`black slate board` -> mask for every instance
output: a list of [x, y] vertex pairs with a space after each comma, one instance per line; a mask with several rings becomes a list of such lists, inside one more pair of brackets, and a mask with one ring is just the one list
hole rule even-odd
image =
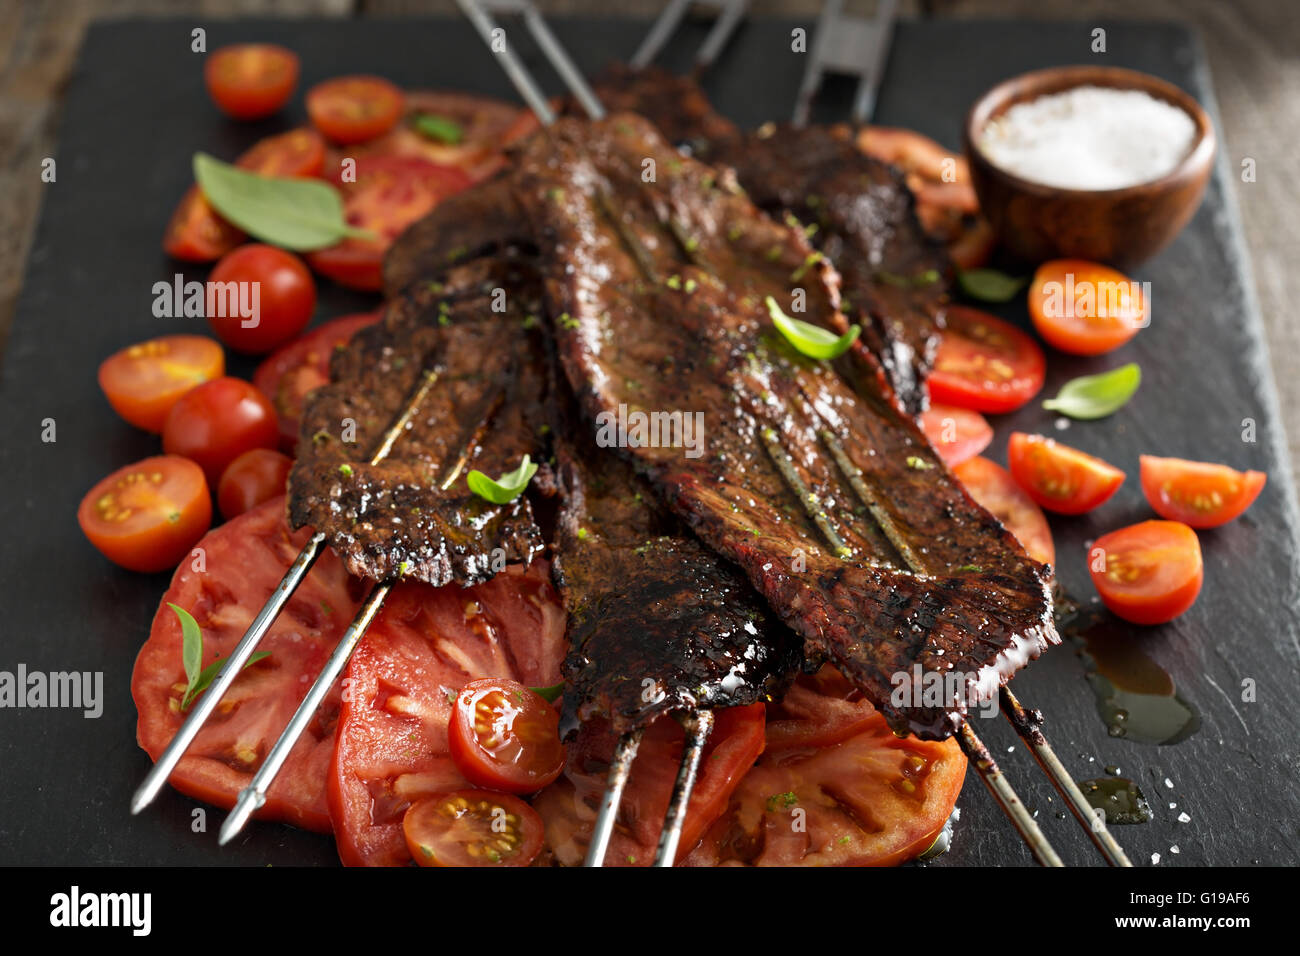
[[[0, 864], [328, 864], [335, 860], [331, 840], [278, 825], [255, 825], [229, 849], [215, 846], [219, 814], [207, 813], [207, 833], [192, 832], [194, 803], [169, 791], [140, 818], [127, 815], [128, 797], [149, 766], [136, 744], [128, 674], [168, 578], [128, 574], [109, 565], [82, 539], [73, 516], [81, 495], [107, 471], [157, 451], [156, 441], [119, 422], [93, 384], [98, 362], [128, 342], [180, 329], [182, 323], [151, 317], [151, 285], [176, 271], [157, 248], [170, 208], [189, 182], [189, 157], [196, 148], [230, 157], [287, 120], [240, 126], [219, 117], [207, 102], [186, 22], [99, 23], [90, 31], [70, 88], [58, 151], [58, 183], [49, 185], [0, 384], [0, 410], [8, 431], [0, 456], [7, 492], [0, 500], [0, 525], [10, 530], [0, 570], [9, 595], [0, 668], [103, 671], [105, 704], [99, 720], [64, 710], [0, 710]], [[1174, 625], [1132, 635], [1203, 715], [1200, 731], [1181, 745], [1157, 747], [1111, 738], [1099, 718], [1078, 657], [1067, 646], [1051, 652], [1016, 680], [1021, 699], [1047, 711], [1049, 735], [1070, 770], [1083, 779], [1116, 764], [1145, 789], [1156, 811], [1153, 823], [1115, 829], [1135, 862], [1169, 864], [1296, 863], [1300, 795], [1296, 768], [1300, 721], [1292, 700], [1299, 642], [1296, 510], [1250, 277], [1222, 161], [1203, 207], [1182, 237], [1135, 276], [1154, 283], [1154, 324], [1120, 354], [1101, 361], [1053, 359], [1047, 394], [1069, 377], [1130, 359], [1141, 361], [1147, 380], [1133, 405], [1106, 422], [1073, 425], [1060, 437], [1133, 471], [1140, 451], [1236, 463], [1269, 471], [1269, 487], [1243, 521], [1203, 536], [1207, 585], [1198, 605]], [[1100, 24], [1108, 32], [1106, 63], [1144, 69], [1181, 85], [1212, 107], [1199, 44], [1179, 26], [1089, 22], [1085, 25], [971, 22], [901, 23], [875, 117], [956, 144], [964, 109], [986, 87], [1021, 70], [1090, 59], [1090, 31]], [[209, 24], [209, 46], [255, 38], [285, 43], [303, 54], [303, 86], [342, 72], [379, 72], [406, 86], [453, 86], [510, 97], [507, 81], [466, 24], [456, 21]], [[719, 108], [746, 125], [789, 115], [804, 59], [790, 52], [790, 23], [748, 22], [706, 80]], [[1095, 862], [1093, 853], [1004, 722], [990, 719], [978, 727], [1068, 863]], [[934, 865], [1027, 863], [1029, 856], [971, 773], [953, 851]], [[1095, 518], [1054, 521], [1063, 581], [1076, 594], [1091, 595], [1082, 558], [1085, 540], [1150, 514], [1133, 479]], [[631, 53], [645, 24], [558, 20], [556, 30], [585, 71]], [[1012, 427], [1053, 433], [1053, 416], [1032, 407], [998, 423], [997, 458]], [[353, 311], [367, 299], [324, 287], [320, 318]], [[704, 30], [692, 26], [667, 63], [682, 68]], [[828, 116], [846, 116], [849, 89], [837, 84], [828, 92]], [[1241, 681], [1257, 681], [1258, 703], [1241, 703]], [[39, 439], [44, 418], [57, 421], [57, 443]], [[1257, 422], [1257, 443], [1240, 440], [1245, 417]], [[555, 90], [557, 86], [536, 55], [527, 56]], [[1023, 323], [1023, 309], [1009, 306], [1002, 313]]]

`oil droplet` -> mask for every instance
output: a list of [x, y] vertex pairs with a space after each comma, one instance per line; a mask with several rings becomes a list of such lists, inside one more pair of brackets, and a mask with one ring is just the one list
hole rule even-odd
[[1107, 824], [1136, 824], [1150, 821], [1153, 815], [1146, 797], [1132, 780], [1116, 777], [1108, 777], [1091, 780], [1081, 781], [1078, 786], [1091, 806], [1104, 812]]

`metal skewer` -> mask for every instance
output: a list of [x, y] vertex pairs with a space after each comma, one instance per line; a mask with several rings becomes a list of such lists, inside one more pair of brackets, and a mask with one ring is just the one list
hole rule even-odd
[[710, 65], [725, 46], [732, 33], [743, 17], [749, 5], [749, 0], [671, 0], [649, 31], [639, 48], [629, 61], [629, 65], [635, 69], [643, 69], [653, 61], [676, 30], [687, 12], [692, 6], [712, 8], [719, 11], [719, 17], [695, 56], [695, 67], [696, 71], [705, 69]]
[[606, 785], [584, 863], [588, 867], [603, 867], [608, 845], [614, 829], [621, 801], [644, 730], [639, 729], [620, 736], [613, 756]]
[[874, 111], [877, 93], [887, 59], [898, 0], [879, 0], [875, 17], [871, 20], [843, 15], [843, 0], [825, 0], [816, 25], [808, 66], [802, 79], [793, 116], [794, 126], [805, 126], [809, 121], [812, 103], [827, 72], [860, 77], [851, 114], [855, 124], [867, 123]]

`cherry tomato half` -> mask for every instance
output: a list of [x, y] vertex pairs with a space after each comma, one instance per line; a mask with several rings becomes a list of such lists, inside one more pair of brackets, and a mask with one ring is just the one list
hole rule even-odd
[[1235, 519], [1255, 501], [1266, 483], [1266, 474], [1256, 471], [1237, 471], [1225, 465], [1143, 455], [1140, 459], [1140, 477], [1144, 493], [1152, 508], [1162, 517], [1200, 529], [1217, 527]]
[[322, 174], [325, 160], [325, 142], [315, 130], [303, 127], [267, 137], [257, 142], [236, 161], [238, 167], [269, 177], [296, 178], [314, 177]]
[[[300, 259], [288, 252], [272, 246], [255, 243], [242, 246], [223, 257], [210, 274], [208, 284], [210, 302], [225, 303], [225, 307], [214, 310], [227, 314], [207, 316], [209, 323], [218, 337], [230, 347], [241, 352], [257, 354], [268, 352], [297, 336], [310, 321], [316, 302], [316, 287], [310, 272]], [[245, 319], [236, 304], [254, 304], [253, 315]], [[218, 294], [212, 295], [214, 286]]]
[[1055, 564], [1055, 550], [1050, 528], [1042, 511], [1005, 469], [984, 457], [976, 456], [956, 466], [952, 471], [977, 503], [999, 520], [1017, 539], [1030, 557], [1043, 564]]
[[449, 726], [450, 753], [457, 767], [470, 782], [482, 787], [522, 794], [536, 792], [557, 778], [563, 768], [565, 755], [558, 733], [558, 712], [543, 697], [517, 681], [505, 679], [482, 679], [468, 683], [458, 695]]
[[384, 79], [372, 76], [346, 76], [332, 79], [313, 86], [307, 93], [306, 106], [313, 125], [332, 141], [342, 144], [358, 143], [378, 137], [396, 125], [404, 110], [404, 97], [401, 89]]
[[349, 225], [369, 230], [377, 236], [373, 240], [349, 238], [333, 246], [307, 254], [307, 260], [316, 271], [347, 287], [368, 291], [381, 290], [383, 258], [392, 242], [410, 225], [427, 214], [443, 199], [468, 187], [473, 182], [462, 170], [407, 156], [363, 156], [356, 161], [356, 182], [340, 184], [344, 194], [345, 217]]
[[276, 449], [280, 437], [274, 409], [262, 393], [249, 383], [232, 377], [221, 377], [192, 389], [178, 400], [168, 415], [163, 431], [163, 446], [166, 453], [191, 459], [202, 468], [210, 484], [215, 486], [226, 468], [243, 453], [255, 448]]
[[220, 512], [227, 521], [248, 511], [268, 500], [285, 494], [288, 475], [293, 463], [289, 457], [277, 451], [263, 448], [255, 448], [240, 455], [225, 469], [218, 485], [217, 499]]
[[1092, 579], [1105, 605], [1119, 617], [1136, 624], [1149, 625], [1164, 623], [1184, 613], [1196, 600], [1203, 583], [1203, 560], [1196, 532], [1181, 522], [1151, 520], [1117, 530], [1097, 539], [1089, 553], [1089, 568]]
[[432, 796], [414, 802], [403, 817], [403, 831], [413, 859], [422, 866], [527, 866], [542, 848], [544, 830], [541, 818], [527, 803], [509, 794], [467, 790]]
[[259, 119], [274, 114], [286, 104], [297, 84], [299, 72], [299, 58], [292, 51], [273, 44], [236, 44], [218, 49], [207, 57], [204, 64], [205, 83], [212, 99], [218, 108], [231, 117], [243, 120]]
[[1028, 306], [1036, 331], [1052, 346], [1067, 353], [1090, 356], [1109, 352], [1126, 343], [1150, 322], [1150, 303], [1141, 286], [1121, 273], [1103, 265], [1082, 260], [1063, 259], [1045, 262], [1037, 270], [1028, 294]]
[[929, 384], [930, 394], [934, 401], [989, 413], [1009, 412], [1023, 406], [1042, 388], [1046, 367], [1045, 355], [1032, 338], [1014, 326], [982, 311], [964, 306], [950, 305], [946, 312], [946, 327], [942, 332]]
[[932, 403], [920, 417], [921, 427], [931, 444], [946, 464], [951, 467], [980, 453], [989, 445], [993, 437], [993, 430], [985, 418], [977, 412], [955, 406]]
[[161, 433], [168, 413], [177, 400], [191, 388], [224, 375], [224, 353], [218, 343], [206, 337], [191, 335], [173, 335], [153, 339], [130, 346], [112, 355], [99, 366], [98, 381], [113, 409], [129, 423], [150, 432]]
[[1010, 472], [1020, 486], [1041, 506], [1057, 513], [1073, 515], [1082, 514], [1092, 510], [1110, 498], [1124, 482], [1124, 472], [1101, 459], [1087, 454], [1043, 436], [1013, 432], [1010, 439], [1008, 456]]
[[111, 561], [130, 570], [150, 573], [173, 569], [206, 532], [211, 524], [211, 503], [208, 485], [200, 468], [189, 460], [168, 455], [148, 458], [114, 472], [94, 486], [81, 501], [78, 511], [79, 526], [93, 545]]

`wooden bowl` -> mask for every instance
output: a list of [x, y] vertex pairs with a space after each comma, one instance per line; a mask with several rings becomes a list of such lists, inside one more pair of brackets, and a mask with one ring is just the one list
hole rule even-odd
[[[1114, 67], [1068, 66], [1025, 73], [1003, 82], [982, 95], [970, 109], [963, 129], [964, 147], [981, 207], [1007, 251], [1033, 264], [1056, 258], [1078, 258], [1108, 263], [1122, 269], [1152, 257], [1179, 233], [1199, 207], [1212, 167], [1217, 140], [1208, 114], [1191, 96], [1169, 83], [1148, 74]], [[986, 124], [1015, 104], [1083, 85], [1139, 90], [1183, 109], [1196, 122], [1196, 139], [1187, 155], [1172, 172], [1158, 179], [1126, 188], [1103, 190], [1074, 190], [1030, 182], [994, 165], [979, 147], [979, 134]]]

